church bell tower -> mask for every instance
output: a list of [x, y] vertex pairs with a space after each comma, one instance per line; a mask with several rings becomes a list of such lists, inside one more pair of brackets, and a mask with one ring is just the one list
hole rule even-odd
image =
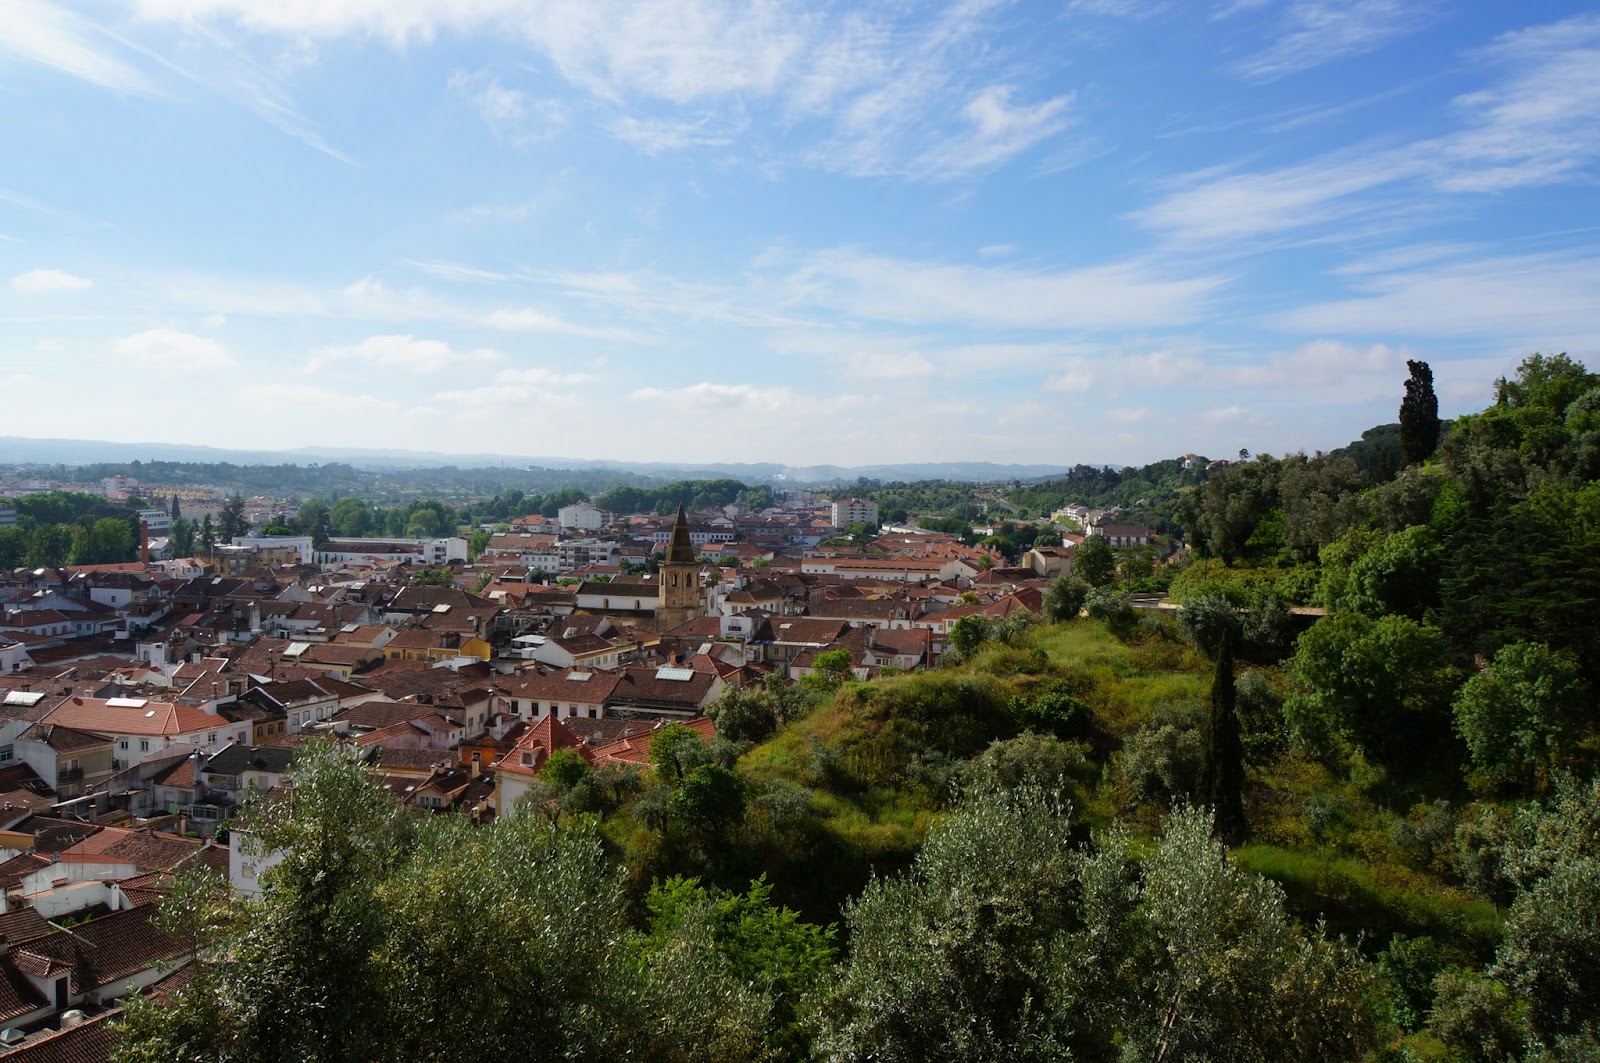
[[660, 582], [660, 606], [657, 611], [658, 630], [666, 631], [701, 615], [704, 610], [703, 592], [700, 583], [700, 568], [691, 539], [684, 506], [680, 503], [663, 560], [659, 567], [658, 578]]

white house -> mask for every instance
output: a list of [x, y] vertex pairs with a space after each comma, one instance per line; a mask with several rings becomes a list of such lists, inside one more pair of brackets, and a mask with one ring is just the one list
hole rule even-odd
[[64, 699], [45, 716], [44, 721], [109, 736], [114, 740], [114, 769], [119, 770], [141, 763], [152, 753], [174, 744], [188, 743], [210, 751], [219, 750], [232, 741], [248, 741], [249, 723], [234, 724], [220, 717], [183, 704], [139, 698], [115, 698], [105, 699], [75, 696]]

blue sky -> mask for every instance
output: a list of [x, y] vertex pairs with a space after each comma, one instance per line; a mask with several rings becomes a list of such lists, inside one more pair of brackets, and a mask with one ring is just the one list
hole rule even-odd
[[323, 445], [651, 460], [1140, 462], [1176, 455], [1329, 449], [1396, 415], [1409, 356], [1431, 362], [1445, 415], [1481, 408], [1494, 380], [1534, 350], [1600, 362], [1600, 11], [1579, 5], [1344, 0], [803, 5], [771, 0], [618, 4], [600, 0], [138, 0], [131, 4], [0, 0], [0, 434], [279, 447]]

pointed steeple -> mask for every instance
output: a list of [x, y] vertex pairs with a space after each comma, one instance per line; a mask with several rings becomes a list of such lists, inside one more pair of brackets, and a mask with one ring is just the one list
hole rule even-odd
[[690, 536], [684, 505], [680, 501], [675, 522], [671, 531], [665, 558], [666, 563], [684, 563], [693, 564], [697, 559]]

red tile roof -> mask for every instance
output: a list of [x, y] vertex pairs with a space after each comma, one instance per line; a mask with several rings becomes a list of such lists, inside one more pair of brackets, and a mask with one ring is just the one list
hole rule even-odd
[[84, 730], [110, 734], [124, 734], [146, 736], [173, 736], [201, 731], [217, 727], [222, 721], [216, 716], [179, 703], [140, 699], [106, 699], [75, 696], [62, 702], [45, 717], [46, 721]]

